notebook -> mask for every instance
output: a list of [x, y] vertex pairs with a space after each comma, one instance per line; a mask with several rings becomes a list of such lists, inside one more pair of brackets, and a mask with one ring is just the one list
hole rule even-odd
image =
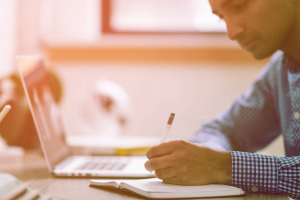
[[99, 187], [97, 186], [104, 187], [112, 187], [130, 191], [149, 198], [192, 198], [209, 197], [232, 196], [242, 195], [245, 193], [242, 189], [231, 186], [225, 185], [213, 184], [197, 186], [186, 186], [167, 184], [163, 183], [161, 179], [155, 178], [150, 179], [132, 180], [90, 180], [90, 186]]
[[92, 177], [124, 177], [141, 178], [154, 177], [154, 175], [145, 170], [144, 165], [147, 159], [145, 156], [90, 156], [74, 155], [65, 140], [65, 134], [61, 118], [59, 106], [55, 103], [44, 66], [42, 57], [38, 56], [18, 56], [17, 59], [20, 75], [27, 99], [36, 128], [44, 155], [47, 162], [48, 168], [51, 173], [56, 176], [64, 176], [71, 177], [75, 176]]

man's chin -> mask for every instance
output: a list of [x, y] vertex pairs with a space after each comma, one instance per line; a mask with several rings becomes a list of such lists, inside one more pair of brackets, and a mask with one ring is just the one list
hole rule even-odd
[[260, 51], [247, 51], [257, 60], [262, 60], [271, 56], [275, 51], [264, 52]]

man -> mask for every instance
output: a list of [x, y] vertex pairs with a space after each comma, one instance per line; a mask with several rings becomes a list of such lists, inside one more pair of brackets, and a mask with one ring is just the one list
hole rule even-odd
[[[286, 194], [293, 198], [300, 199], [300, 0], [209, 0], [213, 13], [224, 19], [227, 25], [227, 35], [231, 40], [235, 40], [256, 59], [262, 59], [273, 54], [271, 60], [253, 86], [243, 94], [224, 112], [213, 121], [207, 124], [192, 137], [191, 142], [198, 143], [197, 145], [186, 141], [175, 141], [161, 144], [150, 149], [147, 153], [149, 160], [145, 164], [145, 168], [149, 171], [155, 170], [156, 175], [166, 183], [185, 185], [199, 185], [212, 183], [229, 184], [239, 187], [248, 192], [258, 192]], [[280, 158], [252, 153], [266, 146], [282, 133], [285, 145], [286, 157]]]

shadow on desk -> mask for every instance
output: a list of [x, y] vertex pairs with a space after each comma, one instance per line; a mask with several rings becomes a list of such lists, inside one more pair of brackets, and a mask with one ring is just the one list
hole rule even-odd
[[[130, 192], [112, 188], [108, 188], [100, 187], [102, 188], [94, 187], [90, 187], [89, 184], [90, 180], [88, 179], [61, 178], [47, 178], [45, 179], [27, 181], [29, 187], [31, 188], [40, 190], [41, 193], [48, 194], [58, 198], [74, 200], [78, 199], [88, 199], [92, 200], [103, 199], [117, 199], [121, 200], [142, 199], [148, 199], [146, 198]], [[246, 194], [245, 196], [233, 197], [209, 198], [204, 198], [204, 199], [217, 200], [263, 200], [286, 200], [290, 199], [285, 195], [267, 194]]]
[[[2, 172], [9, 173], [15, 176], [23, 182], [27, 184], [29, 188], [35, 189], [44, 194], [47, 194], [53, 197], [58, 199], [75, 200], [81, 200], [114, 199], [124, 200], [133, 199], [147, 199], [138, 195], [127, 191], [123, 191], [118, 189], [109, 188], [89, 187], [90, 180], [88, 177], [87, 179], [81, 178], [60, 178], [52, 177], [48, 169], [45, 161], [43, 155], [39, 152], [34, 152], [26, 152], [22, 163], [14, 164], [10, 164], [0, 165], [0, 171]], [[266, 194], [257, 194], [251, 193], [244, 196], [234, 197], [208, 198], [204, 198], [206, 199], [215, 200], [219, 199], [226, 200], [272, 200], [290, 200], [286, 195]]]

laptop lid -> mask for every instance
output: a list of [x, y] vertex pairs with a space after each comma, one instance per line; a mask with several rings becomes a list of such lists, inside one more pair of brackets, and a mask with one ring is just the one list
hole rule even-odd
[[46, 70], [44, 66], [43, 60], [41, 56], [17, 56], [17, 60], [19, 68], [20, 75], [27, 99], [31, 112], [41, 144], [49, 170], [52, 171], [56, 164], [64, 159], [70, 154], [70, 150], [65, 141], [64, 134], [59, 107], [54, 100], [49, 82], [48, 81]]

